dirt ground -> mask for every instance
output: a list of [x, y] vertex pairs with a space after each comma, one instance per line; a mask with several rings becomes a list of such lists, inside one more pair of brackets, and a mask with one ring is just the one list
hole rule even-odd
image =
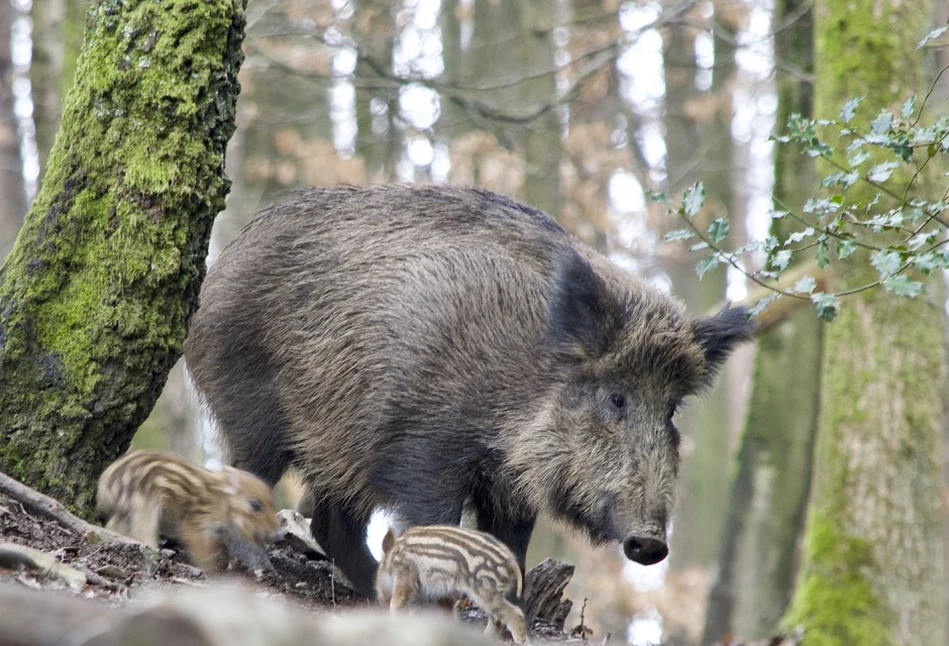
[[[342, 575], [323, 556], [290, 537], [274, 546], [269, 553], [274, 570], [239, 571], [239, 563], [233, 560], [227, 572], [210, 576], [188, 563], [186, 556], [171, 543], [165, 542], [157, 552], [134, 542], [101, 542], [66, 527], [43, 514], [35, 513], [15, 499], [0, 492], [0, 544], [12, 544], [33, 548], [54, 556], [59, 563], [85, 574], [85, 584], [62, 577], [49, 570], [26, 566], [15, 557], [0, 555], [0, 584], [12, 584], [32, 589], [83, 597], [114, 606], [133, 604], [137, 598], [150, 591], [201, 588], [238, 580], [253, 587], [257, 592], [309, 613], [334, 613], [349, 609], [368, 608], [373, 604], [351, 589]], [[575, 631], [576, 637], [538, 618], [531, 627], [532, 640], [582, 643], [582, 631]], [[463, 606], [458, 613], [461, 621], [484, 624], [486, 617], [474, 606]]]

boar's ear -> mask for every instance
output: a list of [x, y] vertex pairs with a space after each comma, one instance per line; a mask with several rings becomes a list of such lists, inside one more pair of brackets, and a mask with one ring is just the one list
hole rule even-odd
[[391, 527], [389, 527], [384, 537], [382, 543], [382, 549], [384, 554], [387, 554], [392, 548], [394, 544], [396, 539], [393, 531]]
[[559, 257], [552, 281], [549, 305], [549, 326], [546, 344], [550, 350], [577, 358], [601, 356], [607, 349], [620, 323], [621, 317], [621, 308], [615, 297], [589, 264], [571, 249]]
[[694, 328], [695, 338], [703, 349], [707, 363], [706, 380], [710, 383], [721, 366], [730, 353], [738, 343], [750, 340], [754, 331], [755, 325], [754, 321], [748, 318], [748, 310], [744, 307], [724, 308], [714, 316], [700, 318], [695, 321]]

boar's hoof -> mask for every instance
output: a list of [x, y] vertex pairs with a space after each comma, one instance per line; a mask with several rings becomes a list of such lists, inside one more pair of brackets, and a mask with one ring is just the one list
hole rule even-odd
[[644, 565], [651, 565], [659, 562], [665, 559], [668, 554], [668, 547], [664, 542], [653, 538], [629, 537], [623, 542], [624, 553], [628, 559]]

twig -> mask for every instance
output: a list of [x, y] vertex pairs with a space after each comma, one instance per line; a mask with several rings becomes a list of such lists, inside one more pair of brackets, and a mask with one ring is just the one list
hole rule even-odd
[[120, 583], [116, 583], [109, 580], [84, 566], [79, 566], [80, 571], [84, 573], [89, 584], [99, 587], [102, 587], [114, 592], [123, 592], [126, 588], [126, 586]]
[[70, 512], [59, 502], [41, 493], [34, 490], [5, 474], [0, 473], [0, 493], [4, 493], [20, 503], [21, 507], [55, 521], [68, 530], [80, 536], [84, 536], [91, 533], [104, 541], [130, 542], [135, 543], [132, 539], [98, 526], [93, 525], [77, 517]]
[[587, 641], [586, 633], [585, 620], [585, 608], [588, 600], [589, 599], [585, 597], [582, 604], [580, 614], [580, 633], [583, 640]]
[[207, 582], [199, 582], [193, 581], [180, 577], [174, 577], [170, 579], [170, 580], [176, 583], [191, 587], [198, 588], [208, 588], [211, 584]]

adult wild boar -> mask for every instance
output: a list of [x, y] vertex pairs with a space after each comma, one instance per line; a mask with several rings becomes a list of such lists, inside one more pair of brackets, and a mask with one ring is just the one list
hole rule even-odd
[[374, 507], [392, 508], [408, 525], [458, 523], [465, 503], [474, 509], [479, 527], [510, 546], [522, 567], [537, 513], [545, 512], [585, 531], [594, 542], [621, 541], [627, 558], [647, 565], [667, 557], [666, 531], [676, 487], [679, 437], [671, 419], [682, 399], [706, 387], [732, 348], [752, 332], [744, 309], [729, 309], [709, 318], [693, 318], [675, 301], [572, 238], [548, 215], [483, 189], [429, 186], [309, 189], [261, 212], [222, 253], [207, 276], [184, 349], [189, 371], [218, 423], [232, 463], [274, 484], [291, 464], [301, 470], [314, 501], [311, 529], [316, 539], [360, 590], [371, 595], [376, 564], [365, 544], [366, 526]]

